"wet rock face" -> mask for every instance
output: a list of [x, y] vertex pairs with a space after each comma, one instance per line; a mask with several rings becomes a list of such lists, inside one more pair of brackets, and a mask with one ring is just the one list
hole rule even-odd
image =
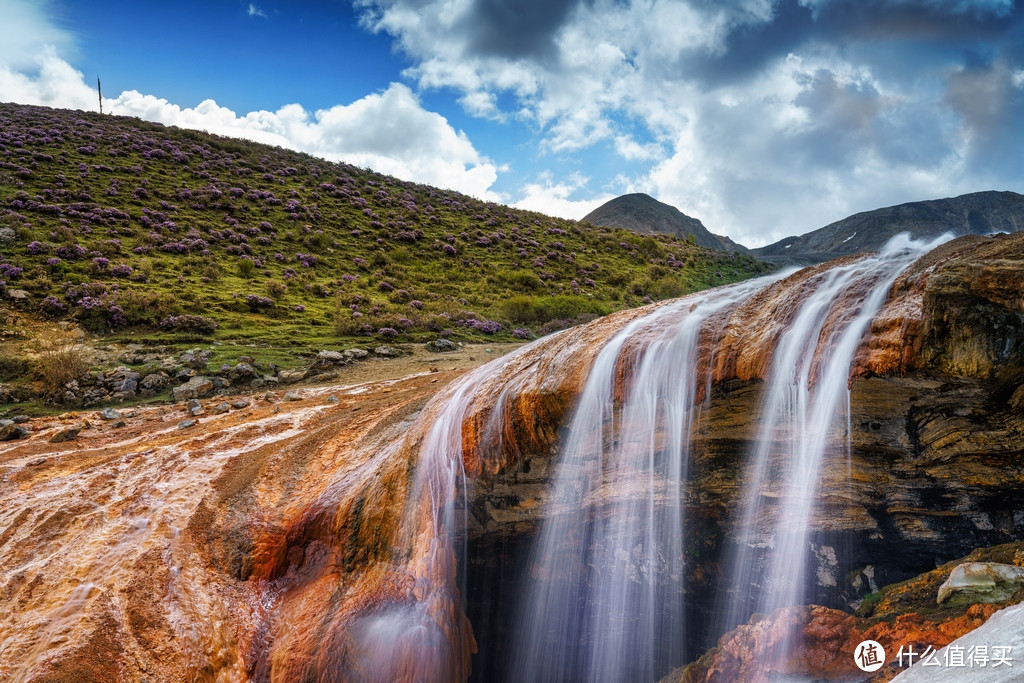
[[[977, 548], [1024, 538], [1024, 514], [1006, 501], [1024, 500], [1024, 351], [1024, 321], [1020, 317], [1024, 276], [1024, 235], [1000, 239], [966, 238], [946, 245], [911, 268], [892, 288], [892, 297], [874, 323], [857, 357], [850, 387], [849, 460], [843, 430], [833, 434], [812, 519], [807, 567], [808, 601], [850, 611], [881, 586], [907, 578]], [[735, 511], [740, 503], [745, 459], [752, 453], [773, 343], [784, 326], [806, 273], [773, 286], [724, 320], [713, 363], [715, 384], [696, 428], [691, 479], [687, 488], [688, 518], [701, 527], [699, 551], [687, 558], [694, 594], [686, 598], [693, 612], [709, 620], [724, 561], [739, 540]], [[517, 413], [506, 411], [500, 453], [494, 455], [494, 441], [481, 440], [475, 450], [482, 462], [508, 462], [492, 476], [478, 476], [472, 495], [469, 533], [480, 559], [477, 571], [498, 576], [511, 592], [517, 588], [506, 567], [522, 565], [521, 553], [539, 526], [558, 459], [558, 428], [570, 414], [533, 409], [556, 395], [578, 395], [581, 379], [559, 382], [557, 360], [542, 394], [516, 394]], [[763, 549], [754, 562], [767, 567], [772, 545], [767, 532], [778, 510], [769, 503], [763, 520]], [[691, 653], [711, 645], [718, 635], [708, 632], [690, 642]], [[489, 633], [497, 629], [483, 609], [473, 623]], [[785, 451], [781, 443], [770, 458], [769, 471], [778, 469]], [[536, 416], [557, 414], [560, 423], [544, 428]], [[544, 354], [556, 359], [569, 334]], [[764, 490], [769, 502], [776, 494], [770, 480]], [[622, 362], [623, 378], [630, 372], [630, 362]], [[496, 647], [483, 638], [481, 648]], [[471, 557], [470, 582], [475, 578]]]

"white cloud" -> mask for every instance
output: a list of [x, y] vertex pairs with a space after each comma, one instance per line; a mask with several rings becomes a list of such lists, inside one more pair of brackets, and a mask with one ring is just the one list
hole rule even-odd
[[[557, 23], [537, 23], [542, 35], [509, 56], [483, 41], [501, 28], [489, 23], [486, 0], [359, 0], [364, 27], [389, 34], [415, 65], [405, 73], [423, 88], [452, 88], [469, 114], [494, 119], [518, 119], [537, 129], [541, 151], [558, 154], [576, 152], [603, 143], [633, 169], [617, 186], [647, 192], [702, 220], [710, 229], [752, 246], [814, 229], [854, 212], [902, 202], [984, 189], [995, 176], [979, 177], [965, 163], [971, 138], [943, 95], [950, 65], [963, 55], [936, 56], [920, 51], [915, 35], [878, 59], [857, 28], [832, 25], [818, 31], [806, 11], [769, 0], [733, 0], [724, 4], [673, 0], [551, 0], [567, 8]], [[965, 20], [1006, 15], [1014, 6], [1011, 0], [883, 0], [880, 6], [898, 12], [919, 1], [930, 6], [944, 30], [956, 32]], [[544, 180], [527, 186], [520, 206], [578, 218], [591, 203], [568, 199], [588, 196], [587, 186]], [[845, 0], [803, 0], [814, 12]], [[1020, 89], [1024, 80], [1019, 70], [1012, 72], [1009, 83]], [[901, 66], [904, 48], [919, 61]], [[1005, 176], [1000, 185], [1012, 185], [1015, 177]]]
[[267, 16], [265, 12], [253, 3], [249, 3], [247, 11], [248, 16], [253, 17], [257, 17], [266, 18]]
[[16, 72], [37, 68], [40, 56], [47, 45], [63, 54], [68, 54], [75, 48], [74, 34], [58, 26], [50, 19], [52, 12], [50, 8], [54, 4], [52, 0], [0, 0], [0, 64], [4, 64]]
[[[310, 112], [297, 104], [285, 105], [275, 112], [257, 111], [241, 115], [208, 99], [193, 107], [181, 107], [162, 98], [132, 90], [104, 99], [104, 111], [111, 114], [131, 116], [164, 124], [207, 131], [299, 150], [335, 161], [343, 161], [405, 179], [459, 191], [488, 200], [501, 199], [490, 189], [497, 177], [497, 167], [478, 152], [463, 131], [456, 131], [442, 115], [424, 109], [413, 92], [405, 85], [393, 82], [386, 90], [366, 96], [350, 104]], [[94, 111], [98, 105], [97, 92], [84, 81], [83, 75], [58, 56], [53, 48], [46, 48], [36, 64], [36, 75], [27, 74], [0, 63], [0, 100]]]
[[524, 197], [512, 205], [517, 208], [543, 213], [547, 215], [573, 219], [580, 219], [602, 204], [612, 199], [614, 195], [604, 195], [586, 200], [574, 200], [569, 197], [587, 185], [588, 178], [580, 175], [574, 175], [564, 182], [555, 182], [550, 174], [544, 173], [536, 183], [528, 183], [522, 188]]

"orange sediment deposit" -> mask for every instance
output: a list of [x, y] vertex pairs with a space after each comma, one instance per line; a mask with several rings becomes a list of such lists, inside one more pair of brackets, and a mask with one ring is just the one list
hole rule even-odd
[[[375, 386], [307, 390], [305, 400], [282, 402], [255, 399], [246, 407], [217, 416], [203, 416], [194, 427], [178, 428], [185, 411], [177, 406], [134, 409], [119, 428], [89, 415], [33, 420], [31, 437], [0, 448], [0, 663], [0, 680], [249, 680], [265, 671], [274, 680], [295, 680], [290, 675], [302, 669], [318, 680], [344, 680], [345, 662], [332, 660], [346, 651], [329, 646], [351, 635], [350, 623], [358, 617], [414, 602], [418, 582], [441, 581], [415, 563], [424, 550], [413, 545], [396, 553], [413, 464], [402, 441], [415, 417], [438, 388], [430, 379], [453, 380], [459, 373], [438, 373]], [[448, 629], [445, 637], [468, 643], [456, 669], [467, 669], [472, 637], [456, 600], [450, 606], [436, 605], [429, 616]], [[50, 434], [84, 417], [92, 424], [72, 442], [49, 444]], [[429, 565], [433, 572], [454, 574], [454, 557]], [[326, 401], [329, 392], [341, 399], [335, 404]], [[359, 666], [358, 651], [348, 664]]]

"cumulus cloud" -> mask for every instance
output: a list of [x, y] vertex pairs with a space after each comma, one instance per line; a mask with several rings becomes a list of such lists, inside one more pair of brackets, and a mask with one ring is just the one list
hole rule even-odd
[[251, 17], [255, 17], [266, 18], [267, 16], [265, 12], [253, 3], [249, 3], [247, 10], [247, 14]]
[[[463, 131], [456, 131], [442, 115], [424, 109], [415, 94], [405, 85], [393, 82], [388, 88], [348, 104], [311, 112], [296, 104], [285, 105], [276, 111], [256, 111], [241, 115], [208, 99], [193, 107], [183, 107], [156, 96], [130, 90], [112, 98], [104, 97], [104, 111], [111, 114], [137, 117], [146, 120], [287, 147], [337, 161], [343, 161], [405, 179], [457, 190], [492, 201], [500, 198], [490, 189], [497, 177], [497, 167], [478, 152]], [[98, 106], [97, 92], [84, 82], [84, 77], [48, 46], [37, 59], [34, 72], [23, 72], [0, 63], [0, 100], [49, 106], [93, 110]]]
[[574, 200], [569, 197], [586, 185], [589, 179], [581, 174], [574, 174], [560, 182], [555, 181], [550, 173], [544, 173], [536, 182], [526, 183], [522, 189], [522, 198], [514, 204], [514, 207], [554, 216], [577, 218], [584, 216], [602, 204], [612, 199], [614, 195], [606, 194], [584, 200]]
[[0, 63], [15, 71], [38, 68], [39, 57], [46, 48], [55, 53], [69, 54], [75, 47], [74, 35], [69, 31], [61, 28], [51, 21], [53, 0], [0, 0]]
[[[752, 245], [821, 226], [850, 213], [892, 203], [998, 187], [1022, 189], [1024, 168], [1006, 161], [985, 172], [982, 160], [1022, 158], [1024, 135], [1006, 123], [1022, 120], [1024, 53], [1019, 44], [1024, 19], [1011, 0], [729, 0], [712, 4], [698, 0], [561, 0], [534, 14], [510, 0], [361, 0], [358, 4], [365, 28], [389, 35], [414, 64], [406, 73], [424, 88], [454, 89], [470, 115], [521, 120], [539, 129], [541, 151], [569, 154], [603, 144], [633, 168], [647, 164], [620, 184], [652, 194], [703, 220], [711, 229]], [[574, 182], [551, 180], [524, 187], [527, 203], [563, 213], [586, 206], [567, 201], [570, 186], [574, 197], [602, 195]]]

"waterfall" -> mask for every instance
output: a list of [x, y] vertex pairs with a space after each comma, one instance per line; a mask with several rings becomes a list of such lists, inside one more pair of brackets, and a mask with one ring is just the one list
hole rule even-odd
[[[709, 382], [709, 359], [702, 374], [698, 350], [700, 336], [714, 331], [708, 325], [766, 283], [763, 279], [712, 291], [695, 300], [685, 299], [629, 324], [604, 347], [592, 368], [566, 438], [543, 527], [534, 552], [532, 576], [518, 620], [512, 679], [521, 681], [574, 680], [603, 681], [650, 680], [683, 644], [686, 625], [680, 598], [685, 527], [682, 489], [688, 474], [690, 435], [695, 416], [698, 387]], [[621, 407], [616, 404], [616, 384], [624, 348], [638, 336], [647, 336], [646, 346], [638, 352]]]
[[[817, 487], [825, 459], [834, 448], [838, 457], [849, 458], [849, 375], [854, 356], [869, 325], [882, 306], [894, 281], [914, 260], [950, 237], [946, 236], [932, 242], [913, 241], [905, 233], [892, 238], [879, 253], [851, 263], [837, 265], [816, 275], [808, 284], [808, 292], [776, 346], [761, 409], [755, 449], [747, 461], [742, 487], [743, 501], [739, 524], [738, 550], [730, 560], [730, 579], [726, 588], [727, 602], [718, 609], [719, 630], [726, 630], [746, 620], [752, 612], [769, 614], [777, 608], [804, 603], [807, 563], [810, 552], [808, 527], [816, 502]], [[765, 545], [772, 550], [763, 562]]]
[[[679, 664], [688, 628], [708, 630], [709, 624], [690, 624], [684, 605], [688, 528], [685, 510], [693, 428], [702, 406], [700, 399], [710, 396], [716, 337], [736, 308], [781, 276], [775, 276], [715, 290], [664, 307], [628, 325], [605, 345], [594, 363], [564, 439], [549, 505], [530, 560], [529, 575], [516, 622], [509, 677], [516, 681], [597, 681], [654, 680]], [[854, 355], [869, 324], [899, 273], [941, 240], [926, 245], [902, 235], [892, 239], [880, 253], [815, 273], [804, 285], [805, 299], [791, 304], [791, 319], [775, 345], [763, 401], [756, 453], [743, 454], [749, 461], [739, 519], [741, 549], [729, 561], [727, 594], [732, 599], [718, 609], [718, 624], [734, 625], [752, 613], [801, 602], [808, 546], [807, 533], [822, 461], [834, 436], [845, 454], [849, 374]], [[769, 567], [757, 566], [758, 542], [774, 546]], [[768, 522], [763, 499], [768, 490], [779, 499], [776, 516]]]

